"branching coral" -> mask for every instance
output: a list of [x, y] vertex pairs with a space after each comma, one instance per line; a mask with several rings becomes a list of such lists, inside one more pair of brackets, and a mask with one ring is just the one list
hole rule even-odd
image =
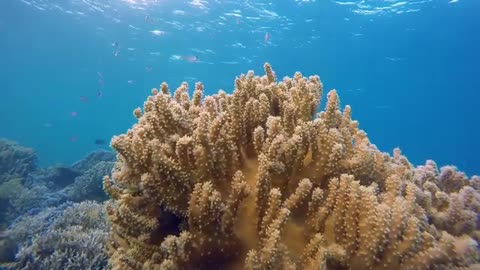
[[87, 156], [71, 165], [71, 169], [72, 169], [78, 172], [83, 173], [90, 169], [96, 165], [100, 162], [104, 161], [105, 162], [111, 162], [115, 161], [115, 155], [112, 151], [108, 151], [100, 149], [99, 149], [88, 154]]
[[22, 146], [14, 142], [4, 139], [0, 139], [0, 184], [9, 180], [13, 178], [24, 177], [30, 172], [35, 171], [36, 165], [37, 157], [33, 149]]
[[[0, 156], [12, 158], [18, 158], [19, 168], [12, 167], [7, 169], [3, 168], [4, 164], [0, 164], [0, 235], [2, 230], [9, 225], [17, 218], [23, 215], [32, 214], [52, 206], [57, 206], [66, 201], [75, 201], [92, 200], [103, 201], [108, 198], [103, 189], [102, 181], [104, 175], [109, 173], [113, 167], [115, 155], [113, 152], [101, 151], [96, 151], [74, 164], [72, 168], [63, 166], [51, 166], [47, 168], [38, 168], [30, 172], [34, 165], [28, 162], [34, 162], [33, 150], [18, 145], [5, 140], [0, 139]], [[16, 161], [10, 161], [10, 166], [15, 166]], [[3, 159], [0, 157], [0, 163]]]
[[[270, 65], [266, 63], [264, 76], [259, 77], [250, 72], [236, 79], [233, 95], [223, 92], [203, 98], [203, 84], [197, 83], [191, 99], [185, 82], [172, 95], [164, 82], [160, 90], [154, 89], [142, 108], [134, 111], [138, 121], [126, 134], [114, 137], [111, 144], [119, 154], [111, 177], [105, 177], [104, 186], [112, 198], [106, 210], [112, 223], [109, 244], [110, 264], [115, 269], [406, 269], [459, 268], [471, 266], [479, 261], [477, 243], [473, 238], [478, 230], [471, 226], [471, 214], [477, 215], [477, 190], [462, 182], [422, 180], [399, 150], [395, 150], [393, 156], [380, 152], [351, 118], [351, 109], [348, 105], [341, 112], [339, 99], [335, 90], [328, 92], [325, 110], [316, 114], [324, 90], [318, 76], [304, 77], [299, 73], [278, 83]], [[458, 225], [442, 215], [448, 207], [465, 208], [467, 225]], [[446, 192], [439, 193], [439, 184], [445, 186]]]
[[102, 187], [102, 182], [103, 176], [107, 174], [111, 171], [113, 166], [113, 162], [107, 161], [101, 161], [96, 164], [92, 166], [88, 169], [81, 175], [75, 178], [74, 184], [68, 186], [64, 189], [69, 199], [75, 201], [89, 200], [104, 201], [107, 197]]
[[18, 220], [12, 227], [9, 233], [9, 237], [17, 242], [19, 246], [15, 262], [0, 264], [1, 269], [46, 269], [50, 270], [61, 269], [105, 269], [107, 262], [107, 255], [105, 251], [105, 243], [107, 235], [107, 222], [104, 206], [93, 202], [86, 201], [78, 204], [67, 204], [54, 208], [48, 208], [34, 216], [26, 216]]
[[452, 166], [448, 166], [442, 167], [439, 172], [436, 163], [430, 160], [423, 166], [419, 166], [415, 170], [414, 180], [419, 187], [422, 187], [423, 191], [420, 195], [422, 199], [421, 204], [427, 212], [431, 222], [437, 229], [444, 230], [453, 235], [460, 236], [466, 233], [477, 241], [480, 241], [480, 220], [478, 214], [480, 211], [480, 193], [479, 178], [475, 176], [469, 179], [462, 173]]
[[4, 139], [0, 139], [0, 227], [2, 227], [4, 222], [9, 219], [16, 210], [16, 205], [12, 200], [16, 199], [17, 189], [18, 188], [24, 191], [23, 183], [28, 174], [35, 170], [37, 165], [36, 166], [37, 157], [33, 149], [22, 146], [14, 142]]

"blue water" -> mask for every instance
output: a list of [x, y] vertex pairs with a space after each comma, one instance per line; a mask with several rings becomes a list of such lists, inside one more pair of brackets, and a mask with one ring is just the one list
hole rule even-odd
[[94, 144], [95, 139], [110, 140], [112, 135], [123, 133], [135, 122], [131, 110], [142, 105], [150, 90], [165, 81], [174, 89], [185, 79], [192, 85], [197, 79], [205, 83], [209, 95], [221, 88], [231, 93], [235, 76], [252, 69], [261, 74], [264, 61], [269, 61], [280, 76], [291, 75], [300, 70], [304, 75], [319, 74], [326, 89], [338, 89], [343, 106], [349, 103], [353, 109], [353, 116], [368, 134], [371, 141], [383, 151], [391, 152], [394, 147], [400, 147], [409, 160], [417, 165], [433, 158], [439, 165], [453, 164], [470, 175], [479, 173], [480, 133], [478, 103], [480, 99], [480, 2], [475, 0], [390, 1], [316, 1], [304, 2], [291, 0], [273, 1], [215, 1], [133, 0], [127, 1], [75, 0], [2, 0], [0, 7], [0, 135], [37, 149], [41, 165], [73, 162], [101, 146]]

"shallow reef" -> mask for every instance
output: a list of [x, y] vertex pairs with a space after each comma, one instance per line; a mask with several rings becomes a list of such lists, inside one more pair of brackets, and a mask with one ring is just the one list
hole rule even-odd
[[11, 218], [12, 214], [15, 210], [15, 205], [11, 203], [14, 200], [18, 201], [19, 200], [16, 194], [18, 190], [22, 190], [26, 177], [32, 172], [37, 169], [37, 157], [35, 151], [31, 148], [25, 147], [15, 142], [4, 139], [0, 139], [0, 231], [2, 228], [4, 223]]
[[36, 157], [33, 150], [6, 140], [0, 140], [0, 150], [4, 153], [9, 153], [2, 156], [4, 160], [15, 159], [19, 156], [24, 157], [16, 161], [5, 161], [10, 165], [20, 167], [1, 171], [0, 178], [6, 180], [0, 184], [0, 269], [105, 269], [107, 258], [104, 246], [107, 234], [107, 222], [103, 202], [108, 198], [103, 189], [102, 181], [104, 175], [109, 174], [112, 169], [115, 156], [112, 152], [104, 151], [96, 151], [70, 166], [58, 165], [43, 168], [35, 166]]
[[87, 200], [104, 201], [108, 198], [103, 189], [102, 180], [104, 175], [110, 174], [113, 167], [114, 163], [113, 161], [99, 161], [81, 175], [75, 178], [75, 180], [73, 184], [64, 189], [64, 191], [69, 199], [73, 201], [80, 201]]
[[34, 215], [21, 217], [13, 224], [9, 234], [9, 242], [18, 246], [14, 262], [0, 264], [1, 269], [33, 269], [37, 270], [74, 269], [104, 269], [107, 264], [107, 255], [104, 248], [107, 235], [107, 222], [104, 205], [90, 201], [85, 201], [81, 203], [66, 203], [56, 207], [49, 207]]
[[44, 168], [36, 166], [37, 158], [33, 149], [24, 147], [8, 140], [0, 139], [0, 153], [2, 161], [12, 168], [0, 170], [0, 216], [0, 230], [16, 218], [26, 213], [49, 207], [56, 206], [67, 201], [80, 202], [86, 200], [104, 201], [108, 198], [103, 189], [102, 181], [104, 175], [109, 174], [113, 166], [115, 156], [112, 152], [100, 150], [91, 153], [71, 166], [58, 164]]
[[8, 140], [4, 139], [0, 139], [0, 184], [2, 184], [13, 178], [17, 178], [26, 177], [30, 172], [34, 171], [37, 167], [37, 157], [35, 151], [31, 148], [25, 147], [15, 142]]
[[113, 138], [111, 144], [119, 155], [112, 174], [104, 178], [104, 187], [111, 197], [107, 205], [107, 213], [111, 224], [108, 244], [109, 267], [119, 269], [479, 269], [479, 234], [480, 178], [475, 176], [470, 179], [451, 166], [438, 169], [433, 160], [415, 168], [397, 148], [390, 154], [379, 151], [352, 117], [352, 109], [347, 105], [342, 110], [336, 90], [328, 92], [325, 108], [317, 114], [323, 94], [323, 86], [318, 76], [305, 77], [299, 72], [278, 82], [269, 64], [264, 64], [265, 76], [256, 76], [252, 71], [238, 77], [232, 95], [220, 90], [216, 95], [203, 97], [203, 84], [197, 83], [191, 99], [185, 82], [173, 94], [164, 82], [159, 90], [153, 89], [142, 109], [138, 108], [133, 113], [139, 120], [124, 134]]

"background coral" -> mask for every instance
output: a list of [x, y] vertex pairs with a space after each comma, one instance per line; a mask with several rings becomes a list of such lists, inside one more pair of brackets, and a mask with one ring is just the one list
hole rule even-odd
[[436, 163], [430, 160], [423, 166], [419, 166], [415, 169], [414, 180], [417, 185], [423, 188], [423, 194], [421, 194], [421, 203], [427, 212], [431, 222], [436, 228], [444, 230], [453, 235], [458, 236], [466, 234], [474, 238], [477, 242], [480, 241], [480, 220], [478, 215], [480, 208], [479, 178], [475, 176], [470, 179], [463, 173], [458, 171], [456, 167], [452, 166], [445, 166], [438, 170]]
[[95, 200], [100, 202], [104, 201], [108, 198], [107, 195], [103, 189], [102, 181], [104, 176], [110, 173], [113, 167], [114, 162], [110, 161], [100, 161], [89, 168], [81, 175], [75, 178], [74, 183], [66, 188], [65, 191], [69, 199], [73, 201], [91, 200]]
[[108, 162], [112, 162], [115, 161], [116, 156], [115, 155], [112, 151], [108, 151], [99, 149], [88, 154], [87, 156], [71, 165], [71, 168], [76, 171], [83, 173], [88, 170], [95, 166], [98, 163], [102, 161]]
[[299, 73], [278, 83], [270, 65], [265, 64], [265, 76], [259, 77], [250, 72], [237, 78], [233, 94], [219, 93], [202, 99], [203, 85], [198, 83], [191, 99], [185, 82], [172, 95], [164, 82], [160, 90], [154, 89], [142, 108], [133, 112], [138, 121], [127, 133], [113, 138], [111, 145], [119, 154], [111, 177], [105, 177], [104, 186], [112, 198], [106, 209], [112, 224], [109, 246], [110, 264], [115, 269], [336, 269], [451, 269], [478, 266], [479, 256], [476, 238], [478, 231], [473, 222], [478, 215], [477, 191], [464, 176], [446, 167], [439, 175], [434, 169], [416, 170], [396, 148], [392, 156], [378, 150], [351, 118], [351, 108], [347, 105], [342, 111], [336, 91], [329, 91], [325, 109], [316, 115], [323, 89], [318, 76], [306, 78]]
[[[81, 160], [70, 166], [60, 165], [56, 165], [45, 168], [35, 168], [35, 170], [26, 172], [22, 168], [29, 167], [22, 163], [16, 162], [12, 162], [13, 166], [20, 164], [18, 169], [12, 168], [7, 173], [16, 171], [25, 172], [24, 175], [11, 174], [3, 175], [3, 182], [0, 182], [0, 230], [7, 226], [16, 218], [22, 215], [36, 213], [47, 207], [52, 207], [57, 206], [67, 201], [72, 201], [95, 200], [100, 202], [106, 200], [107, 196], [103, 190], [102, 183], [103, 176], [111, 171], [115, 157], [114, 153], [101, 150], [93, 152]], [[9, 147], [14, 147], [20, 149], [25, 149], [17, 144], [8, 144]], [[26, 153], [33, 153], [33, 151], [25, 150]], [[4, 150], [10, 154], [11, 150]], [[33, 160], [36, 158], [24, 159], [27, 160]]]
[[83, 174], [82, 172], [75, 170], [68, 166], [60, 164], [56, 164], [46, 168], [42, 168], [36, 171], [32, 175], [29, 179], [31, 181], [35, 181], [35, 183], [30, 182], [27, 184], [34, 184], [40, 182], [44, 183], [52, 190], [57, 190], [65, 187], [73, 183], [75, 178]]
[[22, 190], [25, 179], [28, 175], [36, 169], [37, 165], [37, 158], [33, 149], [22, 146], [12, 141], [4, 139], [0, 139], [0, 229], [2, 228], [4, 223], [11, 218], [15, 211], [15, 205], [12, 205], [12, 199], [14, 199], [17, 192]]
[[9, 269], [104, 269], [107, 261], [105, 250], [105, 243], [108, 227], [103, 204], [86, 201], [78, 204], [67, 203], [55, 208], [47, 208], [36, 215], [23, 217], [16, 221], [11, 227], [9, 237], [20, 245], [14, 262], [4, 263], [3, 267]]
[[0, 139], [0, 261], [6, 269], [103, 269], [106, 264], [106, 255], [104, 251], [104, 245], [106, 237], [106, 218], [103, 206], [92, 202], [85, 202], [74, 205], [69, 203], [57, 206], [64, 202], [72, 200], [79, 201], [90, 199], [105, 200], [106, 196], [102, 188], [102, 176], [110, 172], [113, 165], [114, 153], [103, 151], [93, 152], [84, 159], [71, 166], [53, 166], [46, 168], [37, 168], [36, 163], [37, 159], [34, 150], [4, 139]]
[[48, 189], [42, 185], [32, 185], [32, 186], [25, 184], [24, 178], [12, 178], [0, 185], [0, 223], [4, 225], [15, 218], [31, 209], [34, 207], [39, 207], [45, 204], [44, 196], [48, 193]]
[[13, 178], [24, 177], [36, 169], [37, 157], [33, 149], [22, 146], [12, 141], [4, 139], [0, 139], [0, 184]]

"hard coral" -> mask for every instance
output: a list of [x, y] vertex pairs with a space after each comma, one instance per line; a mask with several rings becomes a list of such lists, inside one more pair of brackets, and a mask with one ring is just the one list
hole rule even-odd
[[106, 200], [107, 196], [104, 191], [102, 187], [102, 182], [103, 176], [109, 173], [112, 169], [114, 162], [106, 161], [100, 161], [91, 167], [87, 170], [81, 175], [75, 178], [74, 183], [66, 187], [64, 191], [66, 192], [69, 199], [73, 201], [92, 200], [101, 202]]
[[111, 151], [107, 151], [105, 150], [99, 149], [88, 154], [87, 156], [71, 165], [71, 168], [76, 171], [83, 173], [90, 169], [96, 165], [100, 162], [104, 161], [107, 162], [111, 162], [115, 161], [115, 153]]
[[[203, 98], [203, 84], [197, 83], [190, 99], [186, 82], [172, 95], [164, 82], [160, 90], [154, 89], [142, 108], [133, 112], [139, 121], [126, 134], [114, 137], [111, 143], [119, 155], [111, 177], [105, 177], [104, 186], [112, 198], [107, 210], [112, 225], [109, 245], [110, 265], [115, 269], [425, 269], [439, 268], [450, 269], [471, 266], [479, 261], [477, 243], [470, 235], [475, 228], [453, 224], [445, 217], [440, 228], [432, 218], [438, 210], [449, 205], [479, 213], [473, 202], [478, 190], [472, 188], [462, 191], [458, 185], [468, 186], [469, 182], [441, 180], [450, 192], [459, 192], [456, 198], [444, 193], [434, 194], [435, 186], [422, 184], [408, 160], [396, 149], [393, 156], [380, 152], [351, 118], [351, 108], [347, 105], [342, 112], [336, 91], [329, 91], [325, 110], [316, 115], [323, 89], [318, 76], [304, 77], [299, 73], [278, 83], [269, 63], [264, 65], [266, 75], [259, 77], [250, 72], [236, 79], [233, 95], [223, 92]], [[442, 179], [452, 179], [451, 173], [445, 172]], [[463, 204], [457, 206], [461, 197]], [[453, 225], [455, 230], [446, 230]]]
[[107, 255], [105, 251], [105, 243], [107, 235], [107, 220], [104, 205], [88, 201], [75, 204], [64, 204], [55, 208], [48, 208], [34, 216], [24, 216], [13, 224], [9, 233], [9, 237], [18, 243], [19, 249], [13, 262], [0, 264], [0, 269], [30, 269], [41, 270], [86, 269], [105, 269], [107, 262]]
[[37, 157], [33, 149], [22, 146], [12, 141], [4, 139], [0, 139], [0, 184], [4, 182], [8, 181], [13, 178], [24, 177], [29, 173], [36, 169]]
[[480, 196], [477, 176], [468, 179], [464, 173], [460, 172], [453, 166], [448, 166], [442, 167], [439, 172], [434, 161], [428, 160], [425, 166], [419, 166], [415, 169], [414, 180], [418, 186], [423, 187], [421, 195], [422, 199], [421, 203], [423, 207], [427, 212], [431, 223], [438, 229], [444, 230], [453, 235], [460, 236], [466, 233], [477, 241], [480, 241], [480, 221], [478, 214], [480, 211]]

